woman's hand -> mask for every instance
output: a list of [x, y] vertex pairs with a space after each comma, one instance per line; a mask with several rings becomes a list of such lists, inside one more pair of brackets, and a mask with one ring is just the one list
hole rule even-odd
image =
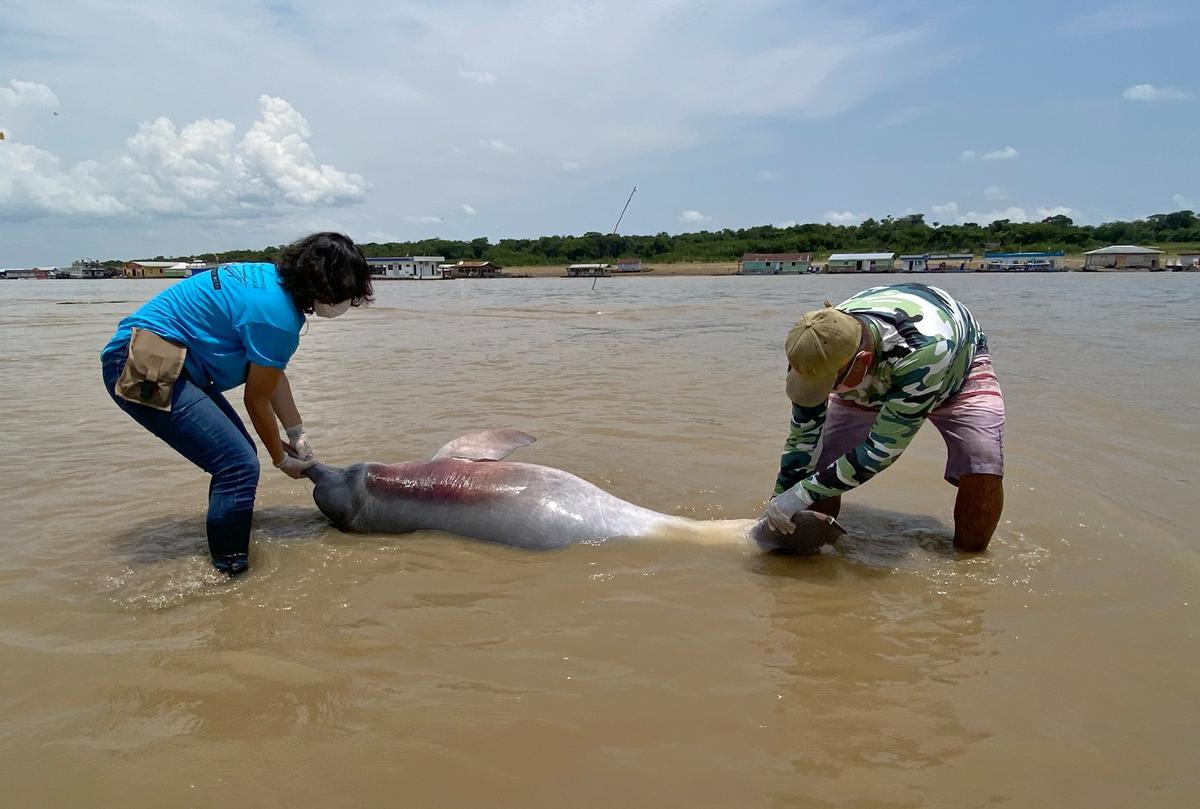
[[287, 454], [280, 463], [275, 464], [277, 467], [292, 479], [299, 479], [304, 477], [306, 471], [316, 465], [317, 461], [313, 458], [303, 459]]
[[286, 429], [288, 441], [288, 449], [295, 452], [295, 456], [302, 460], [315, 460], [315, 455], [308, 440], [303, 424], [300, 424]]

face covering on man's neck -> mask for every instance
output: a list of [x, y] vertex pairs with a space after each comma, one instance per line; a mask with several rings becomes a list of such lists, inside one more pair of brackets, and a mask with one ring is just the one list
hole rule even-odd
[[347, 299], [339, 303], [333, 304], [328, 304], [320, 302], [314, 302], [313, 306], [314, 314], [319, 317], [326, 318], [335, 318], [347, 312], [351, 306], [351, 300]]

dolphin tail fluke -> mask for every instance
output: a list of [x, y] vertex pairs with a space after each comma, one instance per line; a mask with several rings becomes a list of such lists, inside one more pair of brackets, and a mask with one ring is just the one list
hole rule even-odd
[[476, 432], [462, 436], [446, 444], [433, 456], [434, 460], [449, 458], [484, 461], [498, 461], [505, 458], [518, 448], [529, 445], [536, 441], [535, 437], [517, 430], [507, 429]]

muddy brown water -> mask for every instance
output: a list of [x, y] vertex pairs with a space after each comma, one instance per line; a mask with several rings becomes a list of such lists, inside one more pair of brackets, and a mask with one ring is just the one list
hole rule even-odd
[[[811, 559], [768, 558], [749, 548], [624, 541], [539, 554], [436, 535], [349, 537], [330, 528], [311, 505], [310, 486], [264, 469], [252, 548], [253, 574], [229, 585], [208, 571], [202, 534], [206, 479], [117, 410], [100, 387], [97, 353], [119, 318], [163, 286], [163, 282], [0, 282], [0, 504], [0, 789], [4, 806], [871, 807], [973, 806], [1188, 807], [1200, 796], [1197, 487], [1200, 276], [1069, 275], [939, 276], [932, 280], [968, 302], [988, 332], [1007, 403], [1007, 509], [989, 553], [957, 557], [947, 542], [953, 492], [941, 479], [944, 446], [929, 428], [890, 471], [848, 497], [843, 519], [851, 533], [832, 551]], [[289, 372], [316, 451], [329, 463], [422, 459], [460, 432], [514, 426], [540, 438], [513, 459], [562, 467], [652, 509], [703, 518], [756, 516], [771, 488], [789, 412], [782, 391], [782, 336], [801, 311], [883, 279], [815, 276], [796, 278], [681, 278], [543, 279], [381, 284], [376, 307], [311, 325]]]

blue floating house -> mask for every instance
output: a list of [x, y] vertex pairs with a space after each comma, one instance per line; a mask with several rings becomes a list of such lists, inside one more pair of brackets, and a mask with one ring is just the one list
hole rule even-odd
[[745, 253], [738, 263], [738, 274], [780, 274], [807, 273], [811, 267], [812, 253]]
[[1004, 272], [1008, 271], [1017, 272], [1052, 272], [1065, 270], [1063, 263], [1064, 251], [1043, 251], [1039, 252], [984, 252], [983, 271]]

